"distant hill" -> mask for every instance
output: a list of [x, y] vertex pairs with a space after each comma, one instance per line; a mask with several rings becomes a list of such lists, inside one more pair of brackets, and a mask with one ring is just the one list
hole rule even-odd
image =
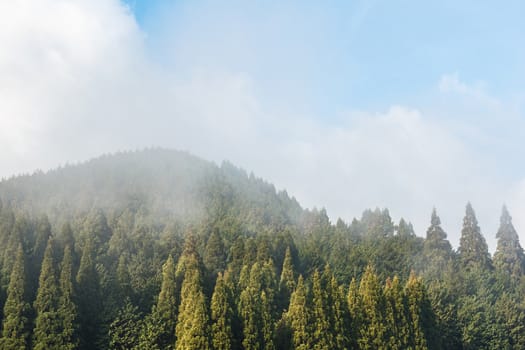
[[226, 162], [219, 166], [185, 152], [163, 149], [148, 149], [143, 151], [123, 152], [102, 156], [79, 164], [69, 165], [45, 172], [41, 172], [9, 178], [0, 182], [0, 200], [5, 205], [24, 210], [34, 215], [47, 214], [52, 222], [63, 221], [97, 208], [109, 212], [120, 212], [127, 209], [135, 213], [140, 212], [149, 220], [180, 219], [186, 221], [196, 220], [214, 210], [228, 208], [244, 219], [254, 224], [273, 221], [288, 222], [296, 219], [301, 215], [302, 209], [295, 199], [291, 198], [284, 192], [277, 193], [273, 185], [267, 183]]

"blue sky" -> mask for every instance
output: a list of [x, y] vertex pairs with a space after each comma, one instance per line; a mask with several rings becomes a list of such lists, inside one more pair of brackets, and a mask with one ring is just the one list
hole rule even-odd
[[[525, 36], [525, 4], [521, 1], [453, 1], [425, 2], [409, 0], [399, 1], [249, 1], [200, 1], [128, 0], [142, 29], [147, 33], [152, 53], [165, 58], [164, 51], [169, 42], [181, 43], [181, 48], [187, 48], [184, 36], [199, 27], [197, 35], [190, 37], [199, 48], [192, 47], [190, 54], [196, 55], [179, 62], [185, 69], [192, 63], [205, 65], [214, 64], [227, 70], [244, 71], [255, 77], [268, 99], [279, 99], [287, 89], [301, 87], [295, 98], [300, 102], [307, 100], [310, 109], [328, 114], [347, 108], [379, 108], [394, 104], [421, 104], [421, 97], [433, 93], [436, 83], [444, 73], [456, 73], [467, 82], [483, 81], [492, 95], [512, 94], [523, 88], [525, 49], [522, 41]], [[217, 44], [225, 44], [232, 41], [230, 50], [217, 54]], [[166, 64], [178, 64], [177, 59], [170, 58]]]
[[3, 161], [0, 177], [52, 168], [60, 164], [85, 160], [104, 153], [155, 146], [182, 149], [218, 163], [226, 159], [287, 190], [306, 207], [325, 207], [333, 221], [339, 217], [349, 221], [367, 208], [388, 207], [395, 222], [402, 217], [413, 222], [418, 235], [424, 235], [433, 205], [437, 208], [452, 244], [457, 245], [466, 202], [471, 201], [492, 251], [495, 247], [495, 237], [502, 203], [507, 203], [521, 237], [525, 239], [525, 54], [525, 3], [521, 1], [452, 1], [426, 2], [411, 0], [387, 1], [182, 1], [153, 0], [41, 0], [28, 6], [23, 2], [0, 2], [0, 157]]

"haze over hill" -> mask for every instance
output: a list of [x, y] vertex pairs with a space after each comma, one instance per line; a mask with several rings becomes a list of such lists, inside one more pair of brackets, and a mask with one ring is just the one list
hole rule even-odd
[[[188, 222], [201, 220], [204, 215], [209, 201], [216, 200], [217, 193], [212, 193], [218, 189], [224, 191], [220, 196], [231, 196], [230, 200], [281, 208], [281, 212], [273, 212], [277, 216], [284, 216], [281, 220], [299, 222], [304, 211], [291, 192], [291, 198], [285, 188], [278, 191], [273, 184], [268, 183], [251, 173], [249, 175], [243, 170], [228, 162], [223, 162], [220, 166], [186, 152], [157, 148], [138, 151], [121, 152], [114, 154], [108, 154], [80, 163], [68, 165], [47, 171], [37, 171], [32, 174], [11, 177], [0, 182], [0, 198], [4, 203], [38, 215], [46, 213], [54, 223], [59, 223], [98, 208], [112, 212], [120, 212], [127, 208], [144, 211], [144, 215], [152, 223], [176, 219]], [[424, 236], [428, 221], [428, 214], [421, 218], [413, 218], [396, 212], [399, 217], [391, 217], [397, 223], [402, 216], [408, 221], [416, 220], [424, 222], [425, 228], [415, 232], [420, 236]], [[349, 224], [355, 218], [360, 219], [364, 210], [376, 208], [363, 207], [349, 219], [342, 218]], [[334, 224], [339, 219], [327, 211]], [[459, 224], [451, 231], [459, 233]], [[486, 236], [488, 240], [493, 238], [489, 232]], [[354, 197], [349, 197], [347, 201], [355, 201]], [[431, 206], [426, 211], [431, 212]]]
[[305, 207], [325, 206], [333, 220], [340, 216], [349, 221], [366, 207], [389, 207], [394, 217], [409, 216], [420, 234], [425, 231], [430, 207], [438, 207], [451, 240], [457, 247], [464, 203], [470, 200], [476, 208], [489, 244], [494, 251], [499, 209], [505, 202], [514, 216], [519, 233], [525, 233], [525, 163], [516, 160], [522, 155], [525, 125], [523, 87], [525, 51], [521, 42], [525, 34], [522, 1], [508, 1], [504, 6], [492, 0], [481, 5], [448, 0], [430, 5], [408, 0], [401, 7], [392, 2], [354, 1], [287, 3], [141, 0], [91, 0], [67, 1], [45, 0], [35, 2], [5, 1], [0, 6], [0, 146], [1, 176], [52, 168], [66, 161], [77, 162], [110, 152], [156, 146], [182, 149], [219, 164], [226, 159], [291, 192]]

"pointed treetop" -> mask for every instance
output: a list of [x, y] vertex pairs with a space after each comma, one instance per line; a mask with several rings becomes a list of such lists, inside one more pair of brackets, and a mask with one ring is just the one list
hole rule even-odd
[[435, 206], [432, 211], [431, 220], [431, 225], [434, 226], [440, 226], [441, 222], [439, 216], [437, 214]]

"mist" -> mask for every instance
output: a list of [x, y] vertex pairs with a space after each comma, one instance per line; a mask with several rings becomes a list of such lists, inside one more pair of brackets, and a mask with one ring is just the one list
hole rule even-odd
[[348, 35], [348, 46], [357, 40], [371, 10], [364, 5], [351, 11], [352, 26], [339, 27], [334, 8], [321, 11], [314, 5], [300, 9], [292, 26], [289, 15], [298, 9], [292, 5], [274, 5], [262, 11], [260, 5], [220, 6], [209, 2], [187, 3], [182, 6], [161, 6], [157, 13], [139, 23], [130, 5], [114, 0], [43, 1], [35, 2], [5, 2], [0, 5], [0, 176], [6, 177], [85, 160], [102, 154], [155, 146], [183, 150], [217, 163], [228, 160], [285, 190], [306, 207], [325, 207], [333, 223], [339, 217], [349, 222], [367, 208], [388, 207], [396, 223], [402, 217], [413, 223], [417, 234], [423, 236], [429, 224], [431, 208], [436, 207], [452, 245], [457, 246], [466, 203], [471, 201], [492, 252], [495, 248], [495, 237], [502, 205], [506, 203], [523, 242], [525, 231], [525, 178], [520, 161], [524, 123], [524, 95], [515, 90], [503, 95], [493, 95], [481, 76], [464, 78], [451, 66], [433, 76], [417, 99], [393, 94], [375, 103], [372, 97], [363, 98], [357, 82], [363, 81], [357, 56], [347, 56], [332, 35], [342, 28]]

